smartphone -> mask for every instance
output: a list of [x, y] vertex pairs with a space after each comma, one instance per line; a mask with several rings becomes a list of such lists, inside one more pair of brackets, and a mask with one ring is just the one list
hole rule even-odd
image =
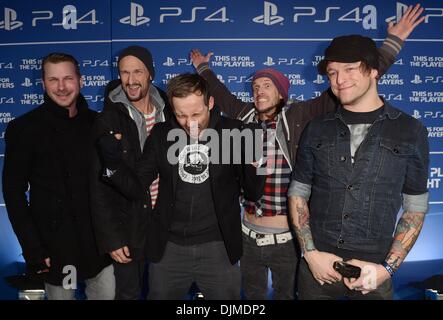
[[333, 265], [333, 268], [344, 277], [347, 278], [359, 278], [361, 273], [361, 268], [353, 265], [351, 265], [343, 261], [335, 261]]

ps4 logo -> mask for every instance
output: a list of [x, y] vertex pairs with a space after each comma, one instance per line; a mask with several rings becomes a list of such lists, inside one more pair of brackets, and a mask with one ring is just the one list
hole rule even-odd
[[228, 76], [228, 78], [227, 82], [230, 83], [243, 83], [252, 82], [252, 76]]
[[[424, 84], [425, 83], [443, 83], [443, 76], [425, 76]], [[410, 81], [411, 83], [415, 84], [419, 84], [423, 83], [423, 81], [421, 77], [419, 75], [415, 74], [414, 79]]]
[[145, 24], [145, 25], [149, 25], [150, 18], [145, 16], [143, 16], [144, 12], [144, 7], [139, 4], [132, 2], [131, 1], [130, 10], [130, 15], [122, 18], [118, 21], [123, 24], [128, 24], [135, 27], [138, 26]]
[[104, 96], [100, 95], [84, 95], [85, 100], [87, 100], [93, 102], [103, 102], [104, 100]]
[[81, 63], [82, 67], [109, 67], [110, 65], [109, 61], [107, 60], [97, 60], [83, 59]]
[[423, 82], [424, 81], [422, 81], [420, 76], [416, 74], [417, 75], [415, 75], [413, 80], [411, 80], [411, 83], [415, 84], [419, 84]]
[[414, 110], [412, 116], [417, 119], [424, 118], [440, 119], [443, 118], [443, 112], [441, 111], [434, 111], [436, 112], [430, 111], [424, 111], [423, 117], [419, 110]]
[[[209, 9], [206, 7], [192, 7], [191, 9], [190, 18], [186, 19], [182, 19], [183, 15], [183, 9], [180, 7], [160, 7], [159, 23], [166, 23], [168, 20], [180, 18], [179, 23], [193, 23], [197, 21], [200, 16], [204, 22], [233, 22], [227, 16], [227, 12], [226, 7], [222, 7], [209, 14], [209, 16], [206, 12], [204, 18], [202, 17], [200, 12], [204, 12]], [[142, 5], [132, 2], [131, 1], [130, 15], [120, 19], [119, 22], [123, 24], [128, 24], [135, 27], [142, 25], [149, 25], [151, 18], [144, 16], [144, 9]]]
[[385, 101], [392, 101], [390, 100], [399, 101], [403, 101], [403, 98], [401, 94], [395, 94], [389, 93], [391, 94], [386, 94], [380, 93], [380, 97], [381, 95]]
[[13, 97], [0, 97], [0, 104], [14, 104], [15, 102]]
[[[72, 5], [65, 5], [62, 10], [62, 21], [58, 23], [52, 23], [53, 26], [62, 26], [66, 30], [77, 29], [78, 24], [90, 24], [94, 25], [99, 23], [96, 17], [96, 10], [92, 9], [78, 19], [78, 12], [76, 7]], [[39, 21], [43, 21], [50, 20], [54, 17], [53, 11], [47, 10], [43, 11], [31, 11], [34, 16], [32, 20], [32, 26], [36, 27]], [[89, 20], [86, 19], [89, 17]]]
[[0, 22], [0, 29], [3, 29], [7, 31], [11, 31], [20, 27], [23, 26], [23, 22], [18, 20], [17, 19], [17, 14], [15, 10], [8, 8], [4, 7], [4, 20]]
[[[400, 21], [400, 20], [407, 9], [409, 5], [402, 4], [404, 3], [397, 2], [396, 9], [396, 15], [389, 17], [384, 21], [389, 22], [393, 21], [396, 22]], [[427, 14], [424, 15], [424, 23], [429, 23], [429, 18], [432, 17], [443, 17], [443, 8], [424, 8], [424, 12], [427, 13]], [[428, 13], [426, 12], [435, 12], [433, 13]]]
[[170, 67], [177, 65], [179, 66], [182, 65], [188, 65], [186, 66], [192, 65], [192, 61], [184, 58], [178, 58], [177, 60], [177, 64], [171, 57], [167, 57], [165, 62], [161, 65], [165, 66]]
[[280, 65], [290, 66], [293, 65], [303, 65], [305, 64], [304, 59], [294, 58], [289, 58], [279, 57], [277, 60], [277, 62], [274, 61], [273, 57], [268, 56], [266, 61], [263, 64], [267, 66]]
[[266, 66], [271, 66], [275, 65], [274, 59], [272, 57], [268, 56], [267, 55], [267, 60], [262, 64]]
[[258, 23], [264, 24], [268, 26], [273, 25], [280, 23], [284, 21], [283, 17], [278, 15], [278, 7], [274, 4], [270, 2], [266, 1], [264, 1], [264, 7], [263, 14], [253, 18], [253, 22]]
[[321, 75], [317, 75], [316, 81], [315, 79], [313, 82], [313, 83], [317, 84], [321, 84], [325, 83], [325, 81]]
[[25, 79], [23, 83], [21, 83], [21, 86], [26, 87], [30, 87], [36, 85], [36, 86], [43, 83], [43, 80], [41, 78], [37, 79], [35, 79], [35, 83], [32, 82], [30, 78], [26, 77], [25, 78]]
[[163, 67], [164, 66], [170, 67], [175, 66], [175, 63], [171, 57], [167, 57], [166, 61], [163, 63]]
[[0, 62], [0, 69], [14, 69], [13, 64], [10, 62], [6, 63], [2, 62]]

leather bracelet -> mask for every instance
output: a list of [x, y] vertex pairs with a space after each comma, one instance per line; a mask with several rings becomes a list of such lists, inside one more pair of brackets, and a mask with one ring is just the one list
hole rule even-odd
[[390, 264], [388, 264], [385, 260], [382, 264], [382, 265], [388, 272], [391, 277], [394, 275], [394, 270]]

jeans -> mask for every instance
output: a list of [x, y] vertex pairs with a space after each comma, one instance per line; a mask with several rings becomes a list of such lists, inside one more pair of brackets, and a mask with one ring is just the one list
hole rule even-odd
[[160, 262], [156, 263], [150, 263], [149, 270], [149, 290], [148, 299], [157, 300], [175, 300], [184, 299], [190, 288], [192, 283], [195, 282], [204, 296], [205, 300], [223, 300], [240, 299], [240, 271], [237, 263], [232, 265], [228, 257], [224, 243], [220, 241], [211, 242], [187, 246], [183, 246], [170, 242], [167, 243], [164, 254]]
[[138, 300], [141, 298], [141, 294], [143, 286], [143, 277], [145, 269], [145, 260], [134, 260], [126, 264], [114, 262], [114, 269], [116, 284], [116, 289], [115, 300]]
[[295, 245], [295, 239], [282, 244], [269, 245], [263, 246], [257, 246], [256, 241], [243, 233], [243, 255], [240, 262], [243, 290], [247, 299], [256, 300], [263, 300], [267, 298], [268, 286], [268, 271], [270, 270], [272, 274], [272, 287], [274, 291], [273, 299], [278, 300], [293, 300], [295, 295], [295, 278], [298, 261], [298, 251]]
[[333, 300], [345, 298], [353, 300], [392, 300], [393, 296], [392, 280], [388, 279], [376, 289], [364, 295], [359, 291], [351, 290], [344, 285], [343, 281], [321, 285], [316, 281], [312, 274], [306, 261], [303, 258], [300, 264], [298, 283], [299, 300]]
[[[85, 280], [86, 287], [85, 292], [86, 296], [88, 300], [113, 300], [115, 295], [115, 284], [114, 269], [112, 264], [103, 269], [98, 275], [92, 278]], [[58, 286], [47, 283], [45, 283], [45, 289], [47, 296], [48, 300], [75, 300], [75, 289], [66, 289], [62, 286]]]

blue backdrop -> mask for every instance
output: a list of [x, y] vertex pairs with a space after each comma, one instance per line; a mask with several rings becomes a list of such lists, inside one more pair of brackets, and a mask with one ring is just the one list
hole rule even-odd
[[[112, 0], [30, 1], [1, 0], [0, 8], [0, 161], [3, 166], [4, 132], [9, 121], [42, 103], [41, 58], [51, 51], [64, 51], [72, 54], [79, 60], [81, 71], [85, 78], [85, 86], [82, 91], [92, 108], [101, 111], [105, 84], [116, 75], [116, 55], [123, 48], [131, 44], [147, 46], [153, 54], [156, 70], [155, 83], [164, 88], [169, 79], [180, 72], [193, 71], [188, 55], [191, 48], [200, 48], [202, 52], [214, 51], [211, 66], [232, 92], [245, 101], [252, 101], [250, 89], [251, 75], [255, 70], [269, 66], [284, 72], [291, 81], [290, 100], [303, 100], [315, 97], [328, 86], [326, 78], [317, 75], [315, 67], [329, 41], [335, 36], [354, 33], [370, 36], [380, 44], [386, 34], [386, 21], [399, 19], [409, 3], [382, 0], [348, 1], [258, 0], [184, 1]], [[380, 80], [380, 92], [394, 105], [422, 121], [428, 127], [431, 150], [431, 160], [428, 184], [430, 191], [430, 209], [421, 235], [408, 257], [407, 261], [423, 261], [443, 259], [443, 124], [443, 3], [438, 0], [426, 0], [421, 2], [424, 8], [425, 22], [414, 31], [394, 65]], [[2, 195], [0, 196], [0, 298], [15, 298], [15, 292], [5, 286], [2, 277], [20, 272], [21, 250], [8, 220]]]

